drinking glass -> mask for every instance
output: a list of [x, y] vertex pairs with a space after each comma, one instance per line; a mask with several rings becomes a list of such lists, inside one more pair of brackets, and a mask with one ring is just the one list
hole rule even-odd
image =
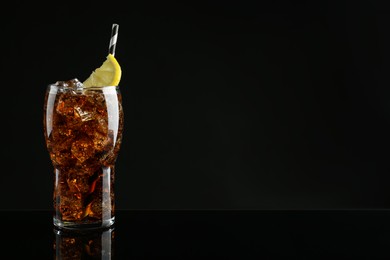
[[53, 222], [56, 227], [67, 229], [89, 229], [104, 228], [112, 226], [115, 220], [115, 195], [114, 191], [115, 171], [115, 164], [122, 140], [123, 120], [122, 97], [118, 86], [93, 87], [85, 88], [76, 80], [47, 85], [44, 104], [44, 132], [46, 144], [54, 170], [53, 199]]

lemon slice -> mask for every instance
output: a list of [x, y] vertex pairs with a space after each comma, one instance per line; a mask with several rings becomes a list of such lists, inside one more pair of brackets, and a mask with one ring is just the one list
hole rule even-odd
[[121, 78], [121, 68], [118, 62], [115, 57], [111, 54], [108, 54], [106, 58], [106, 59], [101, 66], [93, 71], [90, 75], [83, 83], [84, 87], [95, 87], [114, 86], [118, 86]]

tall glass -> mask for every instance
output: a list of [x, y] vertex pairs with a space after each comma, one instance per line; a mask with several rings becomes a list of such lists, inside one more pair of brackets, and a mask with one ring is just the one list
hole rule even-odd
[[54, 168], [53, 213], [53, 222], [56, 227], [68, 229], [105, 228], [113, 225], [115, 220], [115, 196], [114, 192], [115, 170], [115, 163], [121, 143], [123, 128], [123, 114], [121, 93], [118, 86], [110, 86], [95, 88], [85, 88], [76, 80], [66, 82], [58, 82], [47, 87], [44, 105], [44, 132], [47, 148]]

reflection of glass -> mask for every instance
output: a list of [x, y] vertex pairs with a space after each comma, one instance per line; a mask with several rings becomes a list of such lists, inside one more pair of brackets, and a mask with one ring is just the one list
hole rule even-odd
[[47, 147], [54, 167], [54, 192], [53, 196], [54, 212], [54, 224], [59, 227], [66, 228], [78, 228], [82, 227], [99, 228], [106, 228], [112, 225], [115, 219], [114, 188], [114, 166], [121, 142], [123, 123], [123, 112], [121, 102], [121, 95], [118, 87], [112, 86], [96, 88], [83, 88], [77, 80], [65, 82], [58, 82], [47, 87], [44, 106], [44, 130]]
[[53, 244], [54, 250], [54, 259], [63, 260], [78, 259], [76, 260], [85, 259], [103, 259], [105, 260], [114, 259], [114, 228], [110, 229], [90, 232], [71, 232], [62, 230], [54, 229], [55, 237]]

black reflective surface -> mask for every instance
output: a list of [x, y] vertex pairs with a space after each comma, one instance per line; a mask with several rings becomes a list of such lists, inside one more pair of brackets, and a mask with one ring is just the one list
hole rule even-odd
[[51, 211], [0, 211], [0, 220], [2, 224], [1, 254], [15, 259], [127, 259], [139, 256], [260, 256], [264, 257], [281, 256], [308, 256], [312, 257], [327, 256], [367, 257], [372, 259], [390, 256], [390, 211], [384, 210], [304, 211], [118, 211], [113, 229], [86, 234], [72, 233], [59, 233], [53, 228]]

